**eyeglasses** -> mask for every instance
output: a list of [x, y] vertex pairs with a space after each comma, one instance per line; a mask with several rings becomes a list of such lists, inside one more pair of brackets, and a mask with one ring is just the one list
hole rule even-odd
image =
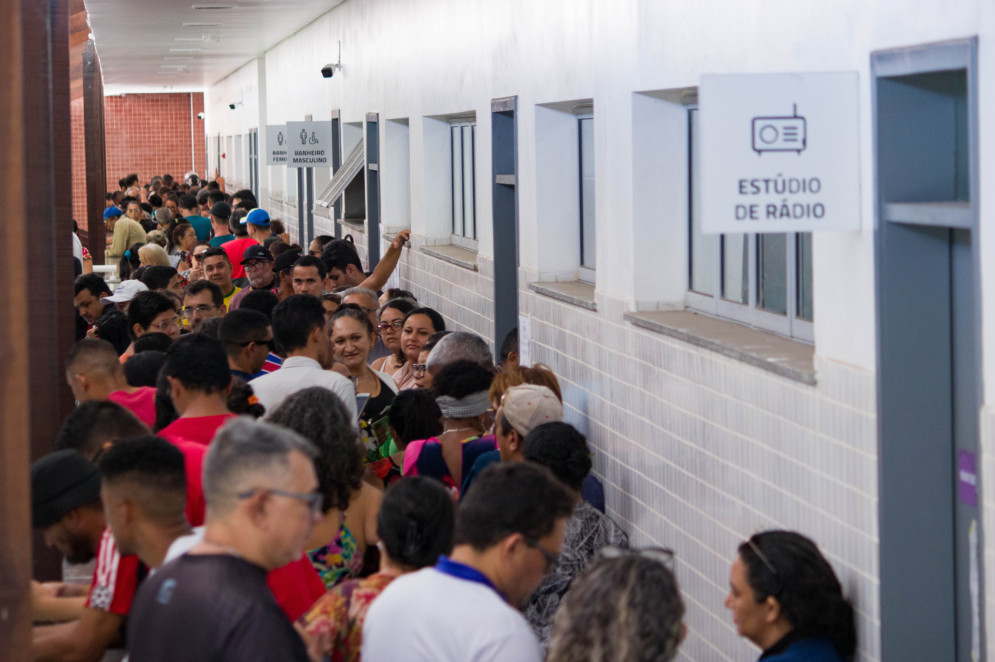
[[611, 546], [605, 546], [600, 551], [600, 558], [610, 559], [635, 556], [658, 562], [673, 573], [675, 562], [675, 555], [672, 549], [660, 547], [649, 547], [641, 549], [628, 549]]
[[155, 329], [161, 332], [165, 332], [167, 330], [171, 327], [181, 325], [181, 320], [178, 315], [170, 320], [161, 322], [157, 324], [155, 323], [151, 323], [149, 329]]
[[236, 494], [238, 500], [243, 500], [251, 498], [259, 492], [264, 492], [297, 500], [307, 503], [312, 514], [316, 516], [321, 516], [324, 500], [324, 496], [319, 492], [302, 493], [272, 488], [257, 488]]
[[377, 330], [383, 332], [392, 329], [396, 331], [401, 329], [403, 325], [403, 320], [395, 320], [397, 321], [386, 323], [382, 323], [376, 326]]
[[244, 264], [244, 268], [247, 270], [254, 270], [262, 268], [267, 265], [273, 264], [269, 261], [263, 260], [254, 260]]
[[185, 317], [192, 317], [195, 313], [199, 315], [203, 315], [207, 314], [210, 310], [216, 310], [219, 306], [198, 305], [200, 306], [183, 308], [182, 312]]
[[550, 552], [541, 546], [536, 539], [527, 536], [523, 536], [523, 541], [527, 546], [540, 552], [546, 561], [546, 573], [551, 573], [559, 566], [559, 555]]
[[417, 376], [421, 376], [425, 374], [427, 369], [427, 364], [412, 364], [412, 370], [413, 374]]
[[255, 343], [259, 345], [265, 345], [271, 351], [275, 351], [275, 340], [269, 339], [271, 340], [251, 340], [239, 343], [236, 344], [241, 347], [246, 347], [250, 344]]

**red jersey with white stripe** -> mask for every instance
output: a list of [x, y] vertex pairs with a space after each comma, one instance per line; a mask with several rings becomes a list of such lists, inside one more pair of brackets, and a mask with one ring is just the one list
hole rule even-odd
[[86, 606], [123, 616], [128, 613], [141, 576], [145, 574], [143, 566], [136, 555], [121, 556], [117, 550], [115, 541], [109, 527], [103, 533], [97, 553], [97, 564]]

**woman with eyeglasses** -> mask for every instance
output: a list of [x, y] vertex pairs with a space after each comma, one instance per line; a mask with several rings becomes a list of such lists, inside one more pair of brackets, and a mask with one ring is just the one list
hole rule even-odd
[[405, 356], [401, 349], [401, 331], [405, 316], [416, 307], [409, 301], [401, 299], [395, 299], [384, 304], [378, 312], [378, 324], [377, 329], [384, 344], [393, 354], [374, 361], [371, 367], [375, 370], [392, 374], [399, 370], [404, 364], [406, 360]]
[[547, 662], [668, 662], [676, 657], [678, 649], [686, 634], [686, 627], [683, 622], [685, 607], [672, 569], [673, 557], [669, 549], [623, 550], [616, 548], [605, 548], [597, 561], [572, 584], [556, 614]]
[[295, 431], [313, 443], [320, 450], [315, 465], [318, 474], [319, 490], [324, 497], [321, 519], [315, 526], [307, 543], [307, 554], [328, 590], [346, 578], [360, 575], [366, 549], [379, 541], [376, 524], [383, 493], [362, 479], [364, 471], [359, 438], [348, 412], [337, 395], [322, 387], [309, 387], [287, 397], [274, 411], [267, 414], [267, 420]]
[[394, 400], [398, 390], [391, 377], [370, 367], [367, 360], [376, 338], [375, 331], [365, 311], [353, 304], [343, 304], [332, 316], [330, 323], [330, 335], [335, 359], [345, 365], [358, 393], [368, 394], [369, 398], [359, 413], [359, 426], [364, 445], [374, 455], [368, 459], [377, 459], [376, 451], [387, 438], [387, 425], [383, 425], [380, 435], [374, 428]]
[[738, 633], [763, 650], [761, 657], [765, 662], [839, 662], [853, 659], [856, 643], [853, 607], [843, 596], [840, 584], [832, 568], [813, 541], [795, 532], [776, 530], [756, 534], [740, 545], [730, 573], [730, 591], [724, 604], [731, 612]]
[[591, 453], [585, 437], [570, 424], [556, 421], [535, 426], [525, 437], [521, 454], [525, 461], [545, 466], [570, 489], [577, 502], [572, 516], [567, 522], [561, 553], [557, 563], [532, 595], [524, 612], [544, 651], [549, 647], [553, 619], [571, 583], [595, 560], [602, 549], [609, 546], [620, 549], [628, 548], [628, 537], [614, 521], [581, 498], [583, 484], [592, 467]]
[[412, 310], [406, 314], [402, 322], [400, 342], [400, 351], [405, 359], [404, 365], [391, 375], [399, 389], [403, 390], [416, 387], [415, 378], [413, 367], [417, 362], [422, 348], [432, 334], [445, 330], [445, 323], [441, 315], [433, 309], [425, 307], [420, 307]]

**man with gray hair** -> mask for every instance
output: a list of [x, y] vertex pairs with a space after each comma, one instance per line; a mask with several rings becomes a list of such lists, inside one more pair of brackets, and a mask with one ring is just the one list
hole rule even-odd
[[493, 372], [494, 368], [493, 357], [486, 341], [480, 336], [474, 333], [457, 331], [448, 334], [438, 342], [429, 355], [426, 362], [427, 370], [433, 378], [446, 366], [460, 360], [466, 360], [475, 362]]
[[245, 418], [237, 418], [220, 429], [205, 458], [203, 484], [207, 510], [203, 540], [184, 555], [165, 565], [145, 583], [136, 598], [129, 626], [129, 649], [132, 662], [154, 662], [181, 659], [193, 662], [236, 659], [309, 660], [303, 642], [278, 605], [266, 583], [266, 573], [300, 558], [314, 524], [321, 516], [322, 499], [313, 462], [318, 452], [309, 442], [290, 430]]
[[[352, 287], [341, 292], [342, 304], [355, 304], [364, 310], [375, 330], [379, 323], [378, 312], [379, 299], [376, 292], [371, 289], [360, 287]], [[376, 340], [368, 355], [368, 364], [392, 354], [391, 350], [386, 346], [378, 332]]]

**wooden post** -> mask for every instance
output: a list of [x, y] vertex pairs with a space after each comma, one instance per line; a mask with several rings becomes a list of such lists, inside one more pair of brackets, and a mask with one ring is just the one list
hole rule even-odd
[[11, 0], [0, 4], [0, 23], [7, 31], [0, 43], [0, 71], [6, 83], [0, 103], [0, 191], [5, 207], [5, 241], [0, 243], [0, 261], [9, 280], [0, 293], [0, 353], [5, 357], [0, 366], [0, 635], [4, 660], [15, 662], [31, 659], [29, 581], [32, 576], [29, 467], [32, 459], [50, 450], [56, 430], [67, 412], [70, 401], [60, 367], [72, 338], [72, 298], [71, 219], [65, 199], [71, 191], [68, 169], [70, 163], [68, 53], [68, 9], [66, 0]]
[[87, 45], [83, 58], [84, 142], [86, 173], [86, 222], [88, 233], [88, 245], [94, 264], [104, 264], [104, 258], [106, 231], [103, 220], [103, 212], [105, 208], [106, 182], [106, 164], [103, 90], [100, 64], [94, 44], [91, 40]]

